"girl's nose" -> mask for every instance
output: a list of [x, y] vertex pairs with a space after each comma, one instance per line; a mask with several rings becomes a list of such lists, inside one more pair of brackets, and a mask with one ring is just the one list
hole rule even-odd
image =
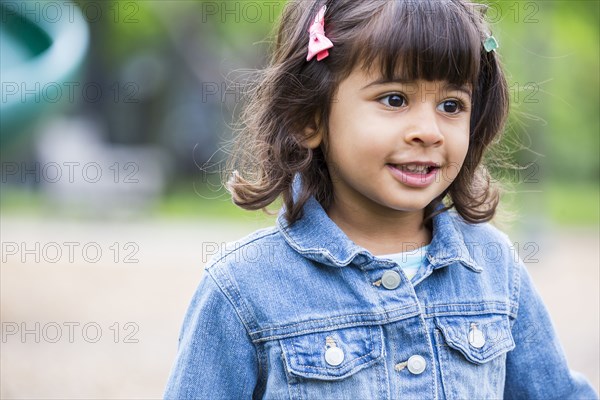
[[436, 119], [435, 111], [429, 112], [423, 111], [414, 115], [414, 121], [411, 125], [409, 132], [405, 137], [405, 141], [409, 144], [423, 146], [427, 147], [432, 146], [438, 146], [442, 144], [444, 140], [444, 137]]

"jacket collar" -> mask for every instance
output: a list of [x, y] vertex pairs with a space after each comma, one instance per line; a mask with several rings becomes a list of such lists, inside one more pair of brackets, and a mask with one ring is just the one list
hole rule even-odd
[[[307, 258], [322, 264], [334, 267], [343, 267], [352, 263], [363, 265], [372, 262], [374, 257], [369, 251], [357, 245], [347, 237], [345, 233], [330, 219], [320, 204], [315, 198], [311, 197], [304, 205], [302, 217], [290, 226], [284, 217], [284, 209], [281, 210], [277, 219], [277, 226], [287, 242], [293, 249]], [[473, 261], [467, 248], [463, 237], [456, 225], [463, 222], [457, 222], [458, 216], [453, 216], [447, 210], [433, 217], [433, 237], [428, 249], [427, 258], [435, 270], [457, 262], [476, 272], [481, 272], [482, 268]]]

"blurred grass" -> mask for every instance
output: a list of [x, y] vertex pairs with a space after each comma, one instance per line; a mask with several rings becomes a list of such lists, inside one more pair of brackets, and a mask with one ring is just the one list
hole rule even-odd
[[[546, 217], [556, 224], [566, 226], [598, 226], [600, 222], [600, 186], [591, 184], [562, 182], [550, 182], [531, 191], [516, 186], [515, 191], [504, 195], [502, 202], [509, 211], [513, 211], [518, 215], [527, 215], [535, 218]], [[200, 219], [234, 221], [257, 224], [263, 226], [273, 225], [276, 215], [268, 215], [261, 211], [246, 211], [234, 205], [225, 189], [196, 185], [192, 182], [178, 184], [149, 210], [148, 216], [172, 219]], [[55, 208], [44, 197], [41, 192], [34, 190], [11, 190], [2, 190], [0, 197], [0, 211], [4, 214], [15, 214], [31, 216], [45, 216]], [[278, 209], [278, 203], [269, 207], [272, 212]]]
[[547, 196], [547, 207], [553, 220], [559, 224], [568, 225], [598, 225], [600, 221], [600, 186], [596, 185], [581, 183], [563, 184], [549, 183], [545, 189]]
[[514, 218], [519, 220], [526, 219], [530, 221], [543, 218], [559, 226], [586, 227], [598, 226], [600, 222], [600, 186], [581, 182], [549, 182], [538, 185], [518, 185], [501, 196], [500, 209], [506, 211], [509, 221]]
[[[162, 217], [173, 218], [198, 217], [202, 218], [260, 222], [264, 222], [265, 224], [274, 223], [277, 215], [269, 215], [262, 211], [248, 211], [234, 205], [228, 193], [221, 187], [217, 187], [209, 185], [199, 185], [192, 182], [180, 183], [167, 194], [157, 208], [156, 213]], [[269, 207], [270, 211], [276, 213], [278, 207], [274, 205]]]

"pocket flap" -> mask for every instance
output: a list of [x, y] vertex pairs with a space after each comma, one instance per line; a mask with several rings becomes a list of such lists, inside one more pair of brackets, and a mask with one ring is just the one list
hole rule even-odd
[[435, 320], [436, 325], [442, 333], [447, 344], [451, 347], [459, 351], [470, 361], [477, 364], [483, 364], [502, 354], [514, 349], [515, 345], [512, 335], [508, 316], [504, 315], [490, 314], [485, 315], [459, 316], [450, 316], [436, 317]]
[[280, 340], [286, 367], [291, 374], [307, 378], [326, 380], [336, 380], [345, 378], [374, 363], [384, 357], [383, 338], [383, 332], [380, 326], [361, 326], [330, 331], [313, 333]]

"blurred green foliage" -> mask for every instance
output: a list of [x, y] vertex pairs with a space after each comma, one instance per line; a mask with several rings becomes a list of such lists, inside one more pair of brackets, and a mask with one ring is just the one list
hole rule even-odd
[[508, 73], [511, 88], [512, 112], [508, 129], [509, 145], [514, 151], [519, 149], [514, 138], [532, 151], [519, 152], [517, 161], [522, 165], [530, 161], [540, 162], [540, 179], [547, 181], [586, 182], [597, 187], [600, 176], [600, 131], [599, 50], [598, 41], [600, 34], [599, 1], [497, 1], [489, 3], [488, 19], [501, 46], [498, 51]]
[[[128, 57], [132, 49], [141, 46], [147, 46], [149, 40], [157, 47], [169, 41], [169, 26], [187, 24], [191, 20], [198, 29], [191, 32], [195, 34], [207, 34], [203, 43], [206, 47], [206, 53], [211, 54], [216, 50], [221, 50], [225, 53], [240, 60], [244, 60], [257, 53], [256, 47], [266, 41], [275, 21], [283, 9], [286, 1], [214, 1], [210, 0], [190, 1], [157, 1], [139, 0], [113, 1], [103, 2], [103, 12], [111, 16], [112, 20], [106, 26], [106, 54], [112, 62]], [[97, 0], [77, 0], [82, 8], [87, 3], [98, 4]], [[266, 56], [266, 47], [259, 46], [261, 52]]]

